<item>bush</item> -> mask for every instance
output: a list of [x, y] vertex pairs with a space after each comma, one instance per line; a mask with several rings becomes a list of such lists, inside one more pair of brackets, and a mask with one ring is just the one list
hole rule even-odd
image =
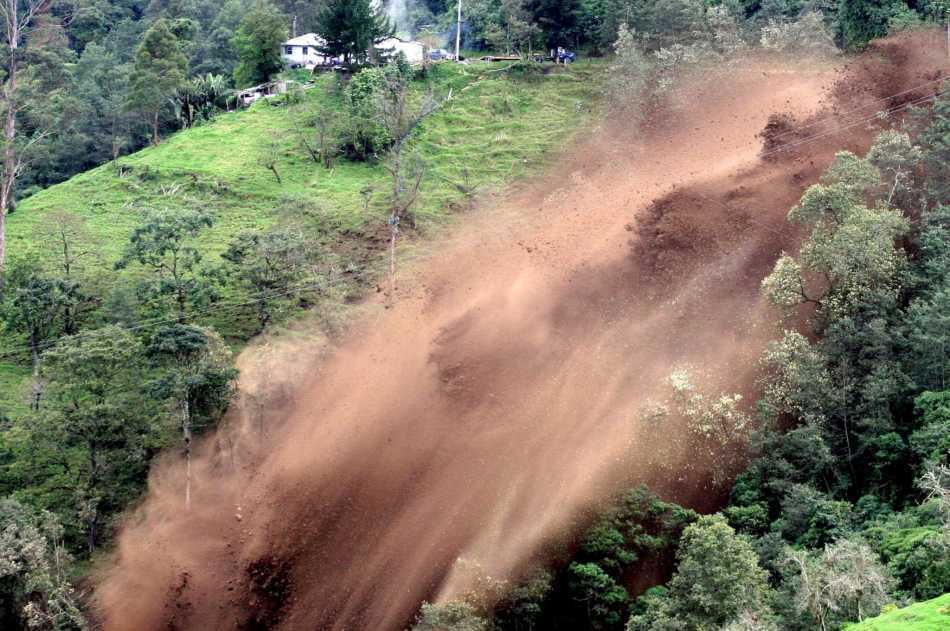
[[384, 70], [377, 68], [368, 68], [353, 76], [344, 89], [344, 100], [348, 119], [345, 132], [347, 140], [347, 153], [351, 159], [363, 161], [370, 159], [386, 149], [393, 142], [382, 120], [382, 103], [387, 80]]

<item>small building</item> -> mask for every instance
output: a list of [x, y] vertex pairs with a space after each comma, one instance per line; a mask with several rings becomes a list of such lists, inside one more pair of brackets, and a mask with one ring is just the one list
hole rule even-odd
[[292, 68], [304, 68], [311, 69], [318, 66], [329, 65], [333, 60], [319, 52], [326, 43], [324, 39], [313, 33], [309, 33], [289, 40], [283, 43], [281, 53], [286, 64]]
[[405, 55], [410, 64], [418, 64], [423, 62], [426, 52], [426, 46], [420, 42], [403, 40], [396, 37], [391, 37], [375, 45], [376, 49], [386, 56], [394, 56], [401, 52]]

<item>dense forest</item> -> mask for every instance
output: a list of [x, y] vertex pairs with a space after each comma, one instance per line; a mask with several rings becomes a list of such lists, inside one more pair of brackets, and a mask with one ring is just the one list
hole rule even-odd
[[[761, 289], [780, 311], [810, 313], [806, 332], [788, 332], [761, 357], [760, 399], [746, 418], [732, 398], [703, 412], [703, 421], [727, 429], [740, 416], [754, 426], [751, 461], [732, 486], [728, 506], [707, 517], [664, 500], [645, 488], [633, 488], [589, 528], [568, 564], [538, 571], [495, 596], [421, 607], [415, 630], [627, 629], [837, 629], [897, 605], [950, 593], [950, 147], [950, 100], [945, 93], [932, 104], [915, 110], [901, 128], [882, 132], [866, 156], [843, 152], [788, 215], [808, 236], [798, 256], [782, 256]], [[240, 231], [211, 253], [197, 243], [217, 222], [214, 212], [190, 202], [172, 210], [160, 203], [143, 211], [109, 267], [89, 265], [97, 246], [81, 220], [64, 208], [33, 238], [52, 254], [40, 259], [0, 247], [1, 359], [28, 368], [32, 377], [19, 405], [0, 409], [0, 629], [89, 629], [87, 573], [102, 548], [109, 549], [119, 518], [140, 499], [154, 457], [173, 446], [189, 459], [194, 439], [217, 425], [234, 397], [236, 377], [232, 349], [316, 303], [308, 280], [320, 248], [296, 225]], [[385, 210], [394, 266], [397, 234], [415, 227], [414, 205], [426, 171], [408, 145], [417, 128], [451, 98], [435, 94], [439, 72], [365, 54], [374, 42], [396, 33], [448, 48], [455, 37], [456, 4], [447, 0], [419, 0], [398, 13], [362, 0], [0, 0], [4, 36], [1, 109], [5, 121], [0, 216], [27, 212], [21, 202], [48, 187], [107, 163], [124, 177], [122, 158], [185, 129], [200, 128], [236, 107], [236, 90], [280, 78], [313, 79], [284, 69], [279, 45], [295, 33], [316, 32], [332, 46], [350, 46], [354, 63], [343, 78], [317, 78], [322, 100], [288, 131], [313, 170], [349, 165], [382, 165], [387, 175]], [[874, 38], [948, 19], [945, 0], [469, 0], [462, 28], [464, 50], [512, 53], [524, 57], [515, 70], [531, 76], [534, 51], [566, 46], [603, 61], [605, 108], [625, 106], [648, 72], [657, 72], [659, 87], [681, 66], [752, 47], [860, 50]], [[622, 581], [644, 558], [676, 558], [671, 579], [634, 599]], [[684, 374], [673, 374], [672, 399], [685, 417], [707, 404]], [[215, 304], [245, 306], [241, 327], [219, 327]], [[276, 146], [257, 165], [281, 185], [282, 158]], [[165, 187], [160, 175], [139, 170], [141, 183]], [[450, 187], [471, 197], [467, 170]], [[367, 209], [375, 191], [363, 189]]]

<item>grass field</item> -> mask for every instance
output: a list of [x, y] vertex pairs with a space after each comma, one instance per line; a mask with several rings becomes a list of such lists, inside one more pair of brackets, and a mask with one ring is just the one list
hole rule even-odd
[[944, 631], [950, 628], [950, 594], [946, 594], [935, 599], [914, 604], [902, 609], [896, 609], [883, 613], [879, 616], [847, 627], [847, 631]]
[[[200, 239], [208, 263], [213, 266], [231, 238], [243, 230], [262, 230], [276, 222], [293, 219], [312, 231], [325, 255], [322, 275], [333, 301], [356, 299], [376, 276], [382, 256], [378, 237], [386, 232], [387, 171], [379, 164], [350, 162], [340, 158], [330, 171], [312, 162], [294, 132], [300, 109], [276, 99], [257, 103], [247, 110], [219, 115], [214, 121], [173, 135], [159, 145], [119, 159], [120, 171], [114, 163], [105, 165], [24, 199], [8, 220], [8, 251], [12, 265], [27, 257], [49, 259], [48, 239], [43, 236], [53, 212], [64, 211], [81, 217], [98, 255], [88, 264], [109, 277], [113, 288], [128, 283], [136, 271], [110, 272], [143, 208], [204, 208], [215, 214], [215, 226]], [[445, 63], [434, 67], [427, 82], [415, 81], [413, 89], [420, 93], [430, 87], [442, 98], [451, 92], [452, 98], [416, 132], [413, 142], [429, 166], [415, 211], [420, 229], [409, 238], [418, 239], [468, 204], [473, 191], [490, 192], [543, 167], [558, 147], [564, 146], [597, 110], [603, 66], [585, 62], [547, 73], [524, 73], [505, 65], [481, 63], [465, 66]], [[20, 407], [20, 384], [28, 374], [26, 355], [0, 358], [0, 412]], [[237, 307], [219, 307], [202, 319], [239, 345], [252, 331], [250, 315]], [[334, 76], [325, 76], [303, 98], [338, 102]], [[281, 183], [260, 163], [261, 155], [276, 145]], [[0, 347], [20, 349], [25, 341], [8, 335], [0, 337]], [[224, 288], [226, 304], [239, 302]]]

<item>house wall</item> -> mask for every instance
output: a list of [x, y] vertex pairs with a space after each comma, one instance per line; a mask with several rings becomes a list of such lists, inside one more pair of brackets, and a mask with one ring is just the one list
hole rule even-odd
[[412, 42], [402, 42], [389, 40], [377, 46], [380, 50], [388, 54], [396, 54], [399, 52], [403, 52], [410, 63], [414, 64], [423, 62], [424, 52], [424, 46], [418, 43]]
[[309, 67], [326, 63], [327, 58], [320, 54], [315, 46], [298, 46], [300, 45], [288, 46], [282, 46], [282, 47], [282, 56], [286, 63], [300, 66]]

